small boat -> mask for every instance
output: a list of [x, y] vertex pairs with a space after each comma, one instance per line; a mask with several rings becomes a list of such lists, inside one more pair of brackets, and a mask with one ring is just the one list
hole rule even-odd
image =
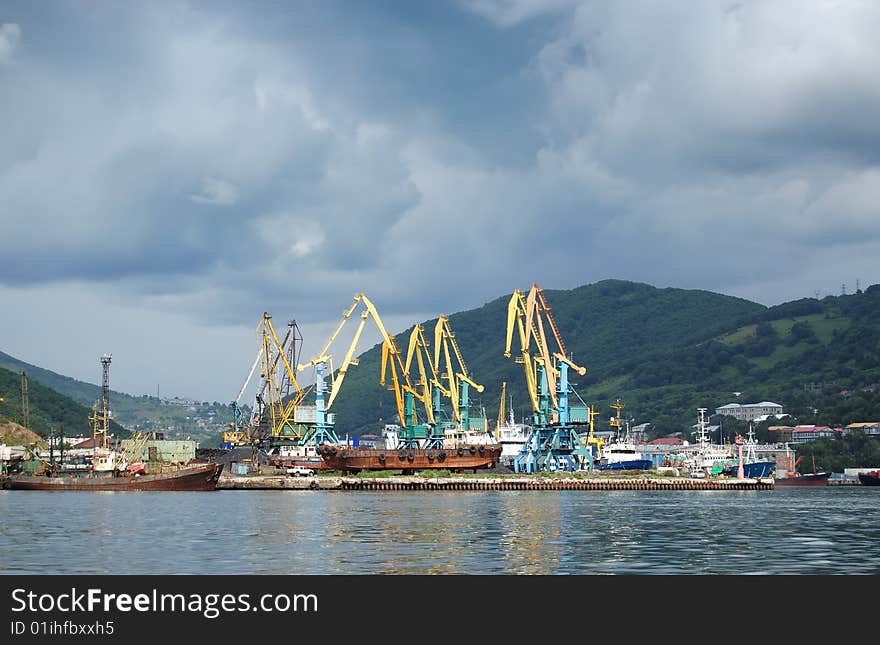
[[731, 455], [729, 449], [724, 446], [711, 444], [707, 428], [706, 408], [698, 408], [697, 441], [697, 448], [689, 454], [685, 461], [684, 466], [690, 477], [701, 478], [720, 475], [726, 466], [730, 465]]
[[859, 481], [861, 485], [870, 486], [880, 486], [880, 470], [873, 470], [871, 471], [858, 473]]

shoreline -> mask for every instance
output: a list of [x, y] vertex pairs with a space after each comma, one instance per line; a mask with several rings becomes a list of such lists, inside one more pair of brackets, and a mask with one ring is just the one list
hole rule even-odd
[[753, 479], [708, 479], [637, 477], [588, 477], [582, 478], [539, 475], [474, 476], [427, 477], [423, 476], [401, 475], [377, 477], [327, 476], [295, 477], [284, 475], [254, 475], [250, 476], [221, 476], [216, 490], [376, 490], [455, 491], [502, 490], [774, 490], [773, 478]]

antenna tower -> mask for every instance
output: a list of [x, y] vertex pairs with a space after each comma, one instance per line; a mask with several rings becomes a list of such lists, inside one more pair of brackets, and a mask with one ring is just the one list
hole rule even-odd
[[105, 354], [100, 357], [100, 361], [102, 366], [102, 392], [100, 406], [100, 414], [97, 409], [97, 405], [93, 407], [93, 435], [96, 440], [95, 443], [97, 448], [97, 440], [100, 434], [100, 439], [102, 447], [106, 447], [109, 430], [109, 421], [110, 417], [109, 406], [109, 397], [110, 393], [109, 380], [109, 374], [111, 359], [111, 355]]
[[20, 375], [21, 377], [21, 425], [27, 429], [29, 425], [28, 384], [26, 372], [22, 371]]

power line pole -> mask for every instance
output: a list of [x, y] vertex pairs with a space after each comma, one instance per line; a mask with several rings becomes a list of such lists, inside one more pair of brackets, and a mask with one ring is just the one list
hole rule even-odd
[[29, 428], [28, 384], [26, 372], [22, 370], [21, 375], [21, 425], [26, 428]]

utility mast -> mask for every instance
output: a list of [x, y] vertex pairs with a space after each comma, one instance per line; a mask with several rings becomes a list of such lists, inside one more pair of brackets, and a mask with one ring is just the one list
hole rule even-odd
[[27, 379], [26, 372], [22, 371], [20, 375], [21, 377], [21, 425], [25, 428], [29, 427], [28, 383]]

